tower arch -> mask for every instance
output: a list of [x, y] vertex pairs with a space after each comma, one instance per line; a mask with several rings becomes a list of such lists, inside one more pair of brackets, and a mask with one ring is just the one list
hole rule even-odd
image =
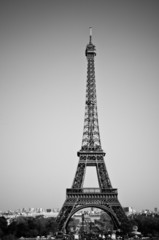
[[86, 205], [81, 205], [76, 207], [71, 213], [71, 216], [70, 214], [68, 219], [67, 217], [67, 220], [64, 225], [63, 227], [63, 231], [66, 232], [67, 232], [67, 228], [70, 220], [74, 214], [75, 214], [79, 211], [83, 209], [90, 208], [97, 208], [104, 211], [104, 212], [108, 214], [108, 215], [111, 219], [114, 227], [114, 229], [118, 229], [119, 228], [121, 224], [118, 219], [114, 212], [109, 208], [109, 206], [100, 205], [92, 204], [84, 204]]

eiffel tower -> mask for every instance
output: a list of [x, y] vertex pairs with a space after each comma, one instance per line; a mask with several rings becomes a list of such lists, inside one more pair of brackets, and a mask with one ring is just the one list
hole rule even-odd
[[[59, 231], [67, 232], [67, 228], [70, 218], [78, 211], [84, 208], [96, 207], [106, 212], [110, 216], [114, 226], [114, 229], [120, 229], [127, 220], [127, 218], [118, 200], [118, 194], [117, 189], [113, 188], [108, 174], [104, 160], [105, 152], [102, 150], [100, 136], [98, 120], [97, 103], [96, 93], [95, 70], [94, 58], [96, 55], [96, 51], [95, 47], [92, 42], [92, 28], [90, 28], [89, 43], [87, 44], [85, 53], [87, 60], [87, 81], [86, 92], [85, 111], [84, 126], [82, 142], [81, 150], [76, 153], [79, 158], [79, 160], [75, 176], [73, 181], [72, 188], [66, 189], [66, 199], [56, 219]], [[92, 166], [96, 167], [97, 177], [98, 178], [99, 188], [83, 188], [84, 179], [86, 171], [86, 167], [92, 167]]]

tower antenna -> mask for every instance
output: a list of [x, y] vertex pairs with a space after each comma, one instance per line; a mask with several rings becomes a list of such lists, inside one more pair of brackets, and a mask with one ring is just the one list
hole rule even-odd
[[89, 39], [90, 39], [89, 43], [92, 43], [92, 27], [89, 27]]

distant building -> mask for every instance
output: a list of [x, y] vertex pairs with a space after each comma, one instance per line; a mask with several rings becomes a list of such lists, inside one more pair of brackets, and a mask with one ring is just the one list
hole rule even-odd
[[29, 208], [29, 212], [35, 212], [35, 208]]
[[154, 209], [155, 214], [156, 213], [158, 213], [158, 208], [156, 206]]
[[51, 212], [51, 209], [46, 209], [46, 212]]
[[136, 210], [131, 207], [125, 207], [123, 208], [126, 215], [128, 216], [136, 213]]
[[101, 215], [100, 213], [87, 213], [83, 214], [79, 213], [75, 213], [77, 214], [74, 214], [73, 218], [77, 220], [79, 220], [79, 222], [82, 222], [82, 217], [84, 214], [84, 220], [88, 222], [94, 222], [95, 220], [99, 220]]

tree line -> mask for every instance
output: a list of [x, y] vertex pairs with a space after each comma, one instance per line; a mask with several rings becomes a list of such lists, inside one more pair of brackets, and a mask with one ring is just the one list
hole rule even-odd
[[[57, 228], [56, 219], [52, 217], [46, 218], [42, 216], [32, 217], [28, 217], [20, 216], [12, 220], [13, 221], [9, 224], [7, 223], [7, 219], [4, 216], [0, 217], [0, 240], [14, 240], [22, 237], [27, 238], [35, 238], [38, 236], [51, 236], [56, 234]], [[142, 215], [131, 215], [133, 216], [129, 217], [129, 222], [131, 226], [131, 232], [133, 226], [137, 226], [138, 227], [138, 231], [141, 232], [143, 236], [159, 236], [159, 215], [152, 215], [148, 216]], [[111, 229], [111, 224], [112, 223], [108, 222], [107, 217], [101, 216], [101, 220], [97, 221], [97, 225], [100, 226], [99, 231], [105, 231], [105, 232], [109, 229]], [[91, 229], [94, 230], [94, 227], [92, 223]], [[77, 224], [71, 222], [72, 226]], [[129, 230], [130, 232], [130, 227]]]
[[144, 215], [140, 214], [142, 215], [132, 215], [130, 218], [131, 225], [134, 226], [134, 225], [138, 226], [138, 231], [139, 231], [145, 236], [151, 235], [154, 236], [159, 236], [159, 216], [158, 214], [152, 215], [148, 215], [142, 214]]
[[8, 225], [7, 221], [5, 217], [0, 217], [0, 239], [5, 240], [13, 240], [21, 237], [28, 238], [33, 238], [39, 236], [46, 236], [55, 234], [57, 228], [55, 218], [51, 217], [47, 218], [42, 217], [44, 216], [32, 217], [25, 217], [21, 216], [16, 218]]

